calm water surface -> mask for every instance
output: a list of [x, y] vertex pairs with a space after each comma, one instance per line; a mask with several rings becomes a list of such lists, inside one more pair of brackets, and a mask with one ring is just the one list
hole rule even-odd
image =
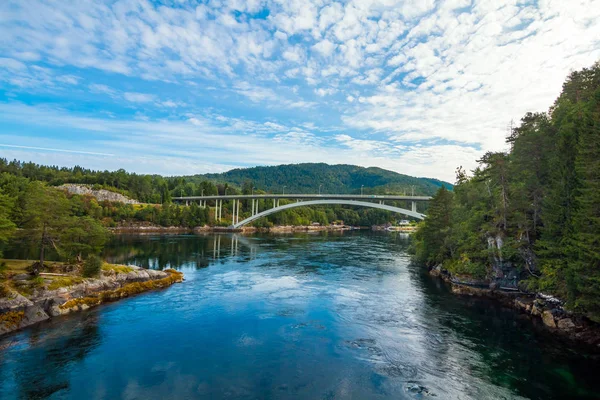
[[244, 399], [409, 399], [434, 397], [442, 399], [531, 399], [600, 398], [599, 362], [581, 351], [570, 350], [533, 328], [532, 323], [489, 302], [457, 298], [410, 263], [406, 252], [409, 240], [398, 235], [363, 233], [240, 237], [236, 235], [118, 237], [108, 248], [105, 255], [113, 261], [153, 268], [174, 267], [185, 272], [186, 282], [39, 325], [0, 340], [0, 398], [108, 399], [221, 398]]

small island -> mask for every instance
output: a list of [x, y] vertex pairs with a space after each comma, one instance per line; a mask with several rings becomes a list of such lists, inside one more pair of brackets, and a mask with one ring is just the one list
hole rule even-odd
[[78, 311], [85, 310], [98, 305], [147, 291], [166, 287], [183, 280], [183, 273], [172, 269], [161, 271], [145, 269], [133, 266], [118, 265], [106, 263], [95, 257], [91, 257], [84, 263], [45, 262], [40, 269], [38, 261], [22, 260], [1, 260], [0, 265], [0, 335], [5, 334], [56, 317]]

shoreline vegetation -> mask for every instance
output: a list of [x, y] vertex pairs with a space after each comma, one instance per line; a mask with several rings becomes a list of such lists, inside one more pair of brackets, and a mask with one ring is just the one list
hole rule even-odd
[[164, 288], [184, 280], [183, 273], [172, 269], [161, 271], [145, 269], [139, 267], [101, 263], [101, 270], [94, 277], [86, 277], [80, 266], [59, 262], [45, 262], [43, 271], [35, 275], [31, 274], [32, 266], [38, 261], [26, 260], [1, 260], [2, 270], [0, 284], [0, 336], [13, 332], [49, 319], [79, 311], [85, 310], [98, 305], [152, 290]]
[[419, 224], [412, 246], [414, 260], [451, 284], [454, 293], [493, 297], [541, 321], [551, 331], [592, 346], [600, 352], [600, 61], [591, 67], [570, 73], [560, 95], [547, 112], [527, 113], [518, 125], [512, 123], [506, 141], [511, 149], [505, 152], [488, 152], [478, 160], [479, 166], [469, 173], [459, 167], [452, 192], [441, 187], [431, 200], [425, 220]]
[[408, 233], [412, 233], [416, 230], [416, 226], [393, 226], [389, 224], [384, 225], [362, 226], [334, 225], [279, 225], [263, 227], [247, 226], [240, 228], [232, 228], [224, 226], [212, 226], [208, 225], [192, 228], [180, 226], [162, 226], [137, 223], [139, 224], [129, 224], [108, 228], [109, 231], [116, 234], [196, 234], [220, 232], [231, 232], [252, 233], [256, 232], [265, 233], [309, 232], [338, 231], [361, 230], [386, 231], [392, 231]]

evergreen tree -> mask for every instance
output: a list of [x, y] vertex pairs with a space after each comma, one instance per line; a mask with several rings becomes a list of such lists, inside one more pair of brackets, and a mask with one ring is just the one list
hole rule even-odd
[[585, 103], [585, 107], [579, 115], [580, 127], [577, 156], [575, 162], [575, 171], [577, 175], [579, 185], [575, 192], [574, 201], [575, 205], [573, 214], [571, 234], [567, 241], [568, 271], [568, 292], [569, 298], [575, 308], [586, 311], [595, 319], [600, 321], [600, 87], [596, 87], [596, 93]]
[[453, 194], [444, 187], [441, 187], [432, 199], [428, 210], [428, 214], [417, 234], [415, 248], [417, 258], [428, 265], [433, 265], [441, 263], [451, 255], [447, 242], [447, 238], [451, 235], [450, 231], [452, 223], [452, 208]]
[[26, 239], [38, 243], [39, 247], [39, 263], [35, 264], [33, 268], [33, 273], [37, 275], [40, 269], [44, 267], [46, 249], [50, 246], [58, 250], [58, 245], [61, 235], [68, 226], [68, 221], [70, 206], [68, 201], [64, 193], [55, 189], [49, 188], [40, 182], [32, 182], [27, 190], [25, 198], [26, 198], [23, 211], [23, 228], [25, 228], [23, 234]]
[[[15, 234], [16, 226], [12, 220], [11, 222], [10, 216], [13, 206], [13, 202], [11, 198], [0, 191], [0, 244], [4, 244]], [[2, 251], [0, 247], [0, 258], [2, 255]]]

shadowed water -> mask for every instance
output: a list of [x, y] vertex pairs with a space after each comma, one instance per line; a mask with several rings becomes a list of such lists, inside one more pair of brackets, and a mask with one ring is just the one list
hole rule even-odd
[[104, 254], [112, 262], [129, 263], [151, 268], [176, 268], [185, 272], [186, 282], [39, 325], [0, 340], [0, 398], [137, 399], [191, 398], [274, 399], [331, 399], [424, 398], [434, 395], [441, 399], [598, 398], [600, 385], [596, 378], [600, 364], [589, 355], [568, 348], [536, 330], [531, 322], [490, 302], [454, 297], [440, 283], [423, 274], [419, 267], [410, 265], [407, 253], [408, 239], [399, 235], [362, 233], [258, 236], [221, 235], [117, 237]]

